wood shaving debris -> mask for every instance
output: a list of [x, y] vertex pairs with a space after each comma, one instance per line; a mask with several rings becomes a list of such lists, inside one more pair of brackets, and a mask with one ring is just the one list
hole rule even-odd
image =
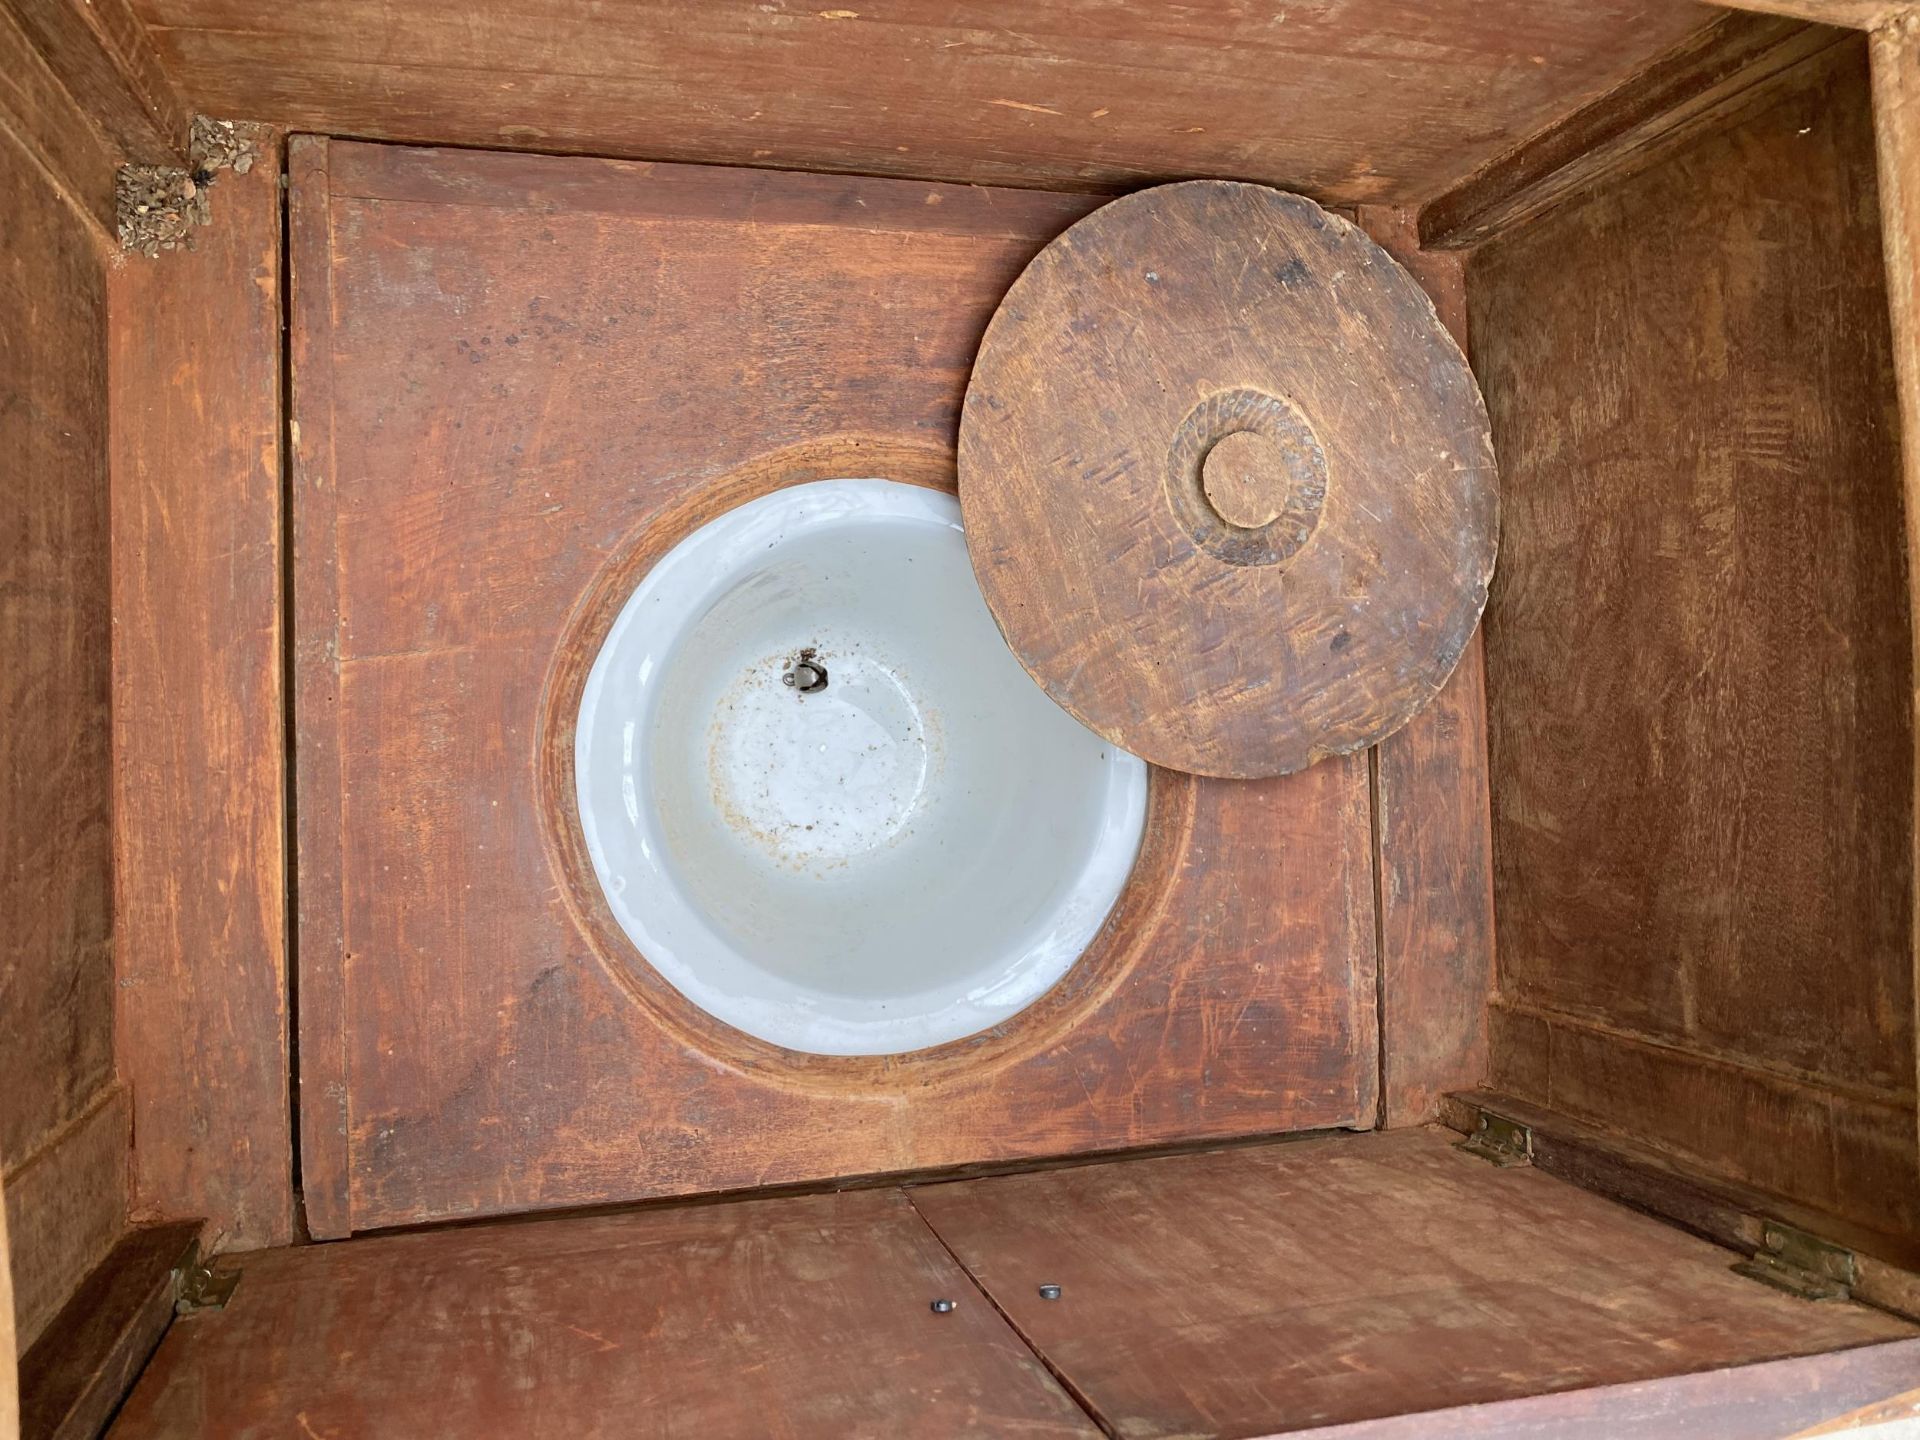
[[161, 251], [193, 246], [192, 229], [211, 222], [210, 191], [219, 173], [229, 169], [245, 175], [259, 157], [258, 145], [231, 122], [195, 117], [190, 142], [191, 169], [151, 165], [126, 165], [119, 170], [116, 185], [118, 235], [122, 249], [156, 257]]

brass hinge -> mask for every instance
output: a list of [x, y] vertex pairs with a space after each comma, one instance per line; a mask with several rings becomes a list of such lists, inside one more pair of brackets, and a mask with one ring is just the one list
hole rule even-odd
[[175, 1272], [175, 1313], [183, 1315], [201, 1310], [223, 1308], [229, 1301], [240, 1279], [240, 1271], [232, 1269], [215, 1270], [209, 1260], [200, 1256], [196, 1244]]
[[1457, 1147], [1501, 1167], [1532, 1164], [1532, 1137], [1529, 1127], [1501, 1116], [1483, 1110], [1478, 1113], [1477, 1128]]
[[1856, 1260], [1852, 1251], [1780, 1222], [1765, 1221], [1761, 1248], [1750, 1258], [1730, 1267], [1738, 1273], [1805, 1299], [1828, 1300], [1847, 1299], [1856, 1280]]

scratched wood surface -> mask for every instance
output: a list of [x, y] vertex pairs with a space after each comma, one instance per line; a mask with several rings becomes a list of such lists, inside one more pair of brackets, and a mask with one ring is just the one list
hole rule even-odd
[[116, 1053], [134, 1105], [131, 1199], [137, 1213], [206, 1219], [209, 1250], [288, 1243], [292, 1233], [292, 1150], [289, 1125], [281, 615], [281, 229], [278, 136], [258, 134], [263, 156], [247, 175], [223, 174], [213, 188], [214, 223], [186, 250], [153, 261], [134, 256], [115, 272], [111, 289], [113, 442], [116, 1023]]
[[1486, 415], [1466, 361], [1419, 285], [1359, 228], [1297, 195], [1238, 182], [1206, 181], [1156, 188], [1105, 205], [1052, 244], [1020, 275], [988, 327], [969, 384], [960, 432], [959, 468], [970, 558], [990, 609], [1020, 662], [1055, 701], [1101, 735], [1158, 765], [1224, 778], [1281, 775], [1379, 743], [1429, 703], [1453, 671], [1477, 624], [1495, 558], [1498, 500]]
[[[1804, 1302], [1730, 1272], [1731, 1253], [1527, 1167], [1503, 1169], [1453, 1148], [1454, 1134], [1437, 1127], [1286, 1143], [911, 1188], [913, 1204], [1006, 1316], [1111, 1433], [1132, 1440], [1180, 1436], [1249, 1436], [1704, 1370], [1916, 1335], [1914, 1325], [1860, 1305]], [[1041, 1298], [1040, 1284], [1061, 1285], [1059, 1300]]]
[[[265, 1253], [245, 1259], [229, 1305], [178, 1320], [110, 1433], [117, 1440], [186, 1436], [439, 1437], [491, 1435], [568, 1440], [638, 1435], [791, 1440], [837, 1435], [1096, 1437], [1099, 1432], [980, 1295], [898, 1191], [873, 1191], [449, 1230]], [[934, 1313], [934, 1299], [955, 1300], [951, 1313]]]
[[1367, 771], [1359, 756], [1278, 781], [1227, 785], [1155, 775], [1147, 847], [1112, 922], [1068, 980], [1006, 1028], [905, 1060], [800, 1057], [725, 1030], [680, 1001], [618, 938], [579, 859], [571, 811], [570, 696], [616, 598], [650, 553], [722, 507], [777, 484], [835, 474], [884, 474], [951, 487], [955, 414], [979, 333], [1018, 268], [1092, 202], [1077, 198], [893, 182], [307, 142], [294, 147], [296, 694], [299, 766], [303, 1181], [317, 1234], [456, 1216], [1191, 1139], [1373, 1122], [1377, 1081]]
[[1692, 1440], [1750, 1440], [1756, 1436], [1812, 1436], [1858, 1431], [1868, 1435], [1897, 1435], [1920, 1419], [1920, 1340], [1909, 1339], [1695, 1374], [1293, 1432], [1299, 1440], [1666, 1440], [1681, 1434]]
[[[1476, 629], [1451, 677], [1425, 709], [1375, 749], [1373, 776], [1378, 874], [1382, 1121], [1387, 1127], [1430, 1122], [1437, 1117], [1444, 1094], [1481, 1084], [1488, 1072], [1488, 1002], [1493, 992], [1495, 936], [1482, 638]], [[1416, 214], [1409, 208], [1362, 206], [1356, 222], [1421, 284], [1454, 341], [1470, 356], [1463, 260], [1455, 253], [1421, 249]]]
[[104, 241], [112, 237], [114, 226], [114, 176], [119, 159], [102, 135], [80, 113], [54, 71], [11, 9], [0, 10], [0, 117], [12, 132], [13, 143], [23, 147], [45, 171], [40, 186], [50, 180], [76, 206], [97, 237]]
[[1495, 1087], [1656, 1145], [1714, 1171], [1880, 1232], [1920, 1233], [1920, 1175], [1914, 1133], [1912, 694], [1899, 438], [1864, 40], [1851, 40], [1790, 73], [1757, 112], [1698, 136], [1656, 166], [1478, 251], [1468, 270], [1474, 336], [1506, 480], [1504, 553], [1486, 623], [1501, 1007], [1494, 1014]]
[[0, 186], [10, 198], [0, 233], [0, 568], [0, 1097], [0, 1166], [5, 1170], [13, 1247], [17, 1345], [29, 1345], [89, 1267], [107, 1251], [124, 1217], [124, 1185], [117, 1182], [126, 1135], [123, 1093], [113, 1089], [110, 818], [107, 287], [98, 198], [111, 192], [111, 159], [88, 135], [90, 122], [68, 95], [32, 64], [10, 14], [0, 27]]
[[[1908, 576], [1920, 572], [1920, 446], [1912, 438], [1920, 435], [1920, 19], [1908, 11], [1877, 28], [1870, 37], [1870, 63], [1882, 233], [1895, 372], [1903, 437], [1901, 463]], [[1920, 627], [1912, 630], [1915, 655], [1920, 658]], [[1910, 608], [1909, 625], [1920, 626], [1920, 616]], [[1920, 943], [1915, 943], [1916, 974], [1920, 974]], [[1915, 852], [1920, 854], [1920, 828], [1914, 831]], [[1914, 881], [1920, 887], [1919, 866]]]
[[[175, 1317], [176, 1272], [196, 1249], [201, 1228], [196, 1220], [132, 1229], [90, 1274], [20, 1364], [20, 1409], [23, 1440], [92, 1440], [102, 1434]], [[13, 1439], [0, 1420], [0, 1434]]]
[[124, 1086], [110, 1085], [102, 1089], [79, 1115], [48, 1137], [37, 1151], [6, 1167], [5, 1179], [11, 1243], [16, 1345], [23, 1351], [34, 1342], [67, 1302], [76, 1287], [122, 1236], [127, 1224], [127, 1155], [130, 1148], [129, 1099]]
[[1515, 227], [1599, 185], [1617, 183], [1657, 162], [1703, 127], [1734, 121], [1749, 103], [1761, 99], [1769, 81], [1849, 36], [1842, 30], [1771, 16], [1727, 11], [1657, 61], [1508, 150], [1447, 191], [1421, 205], [1418, 226], [1424, 244], [1437, 248], [1465, 248], [1481, 243], [1503, 229]]
[[[0, 449], [10, 457], [3, 476], [9, 523], [0, 528], [0, 653], [8, 657], [0, 672], [0, 891], [8, 1044], [0, 1048], [0, 1153], [11, 1163], [23, 1162], [42, 1138], [82, 1109], [111, 1074], [109, 657], [106, 271], [82, 217], [37, 169], [36, 156], [10, 136], [0, 137], [0, 180], [17, 199], [0, 241], [7, 267], [0, 293]], [[63, 123], [85, 123], [69, 109]]]
[[1466, 174], [1582, 100], [1600, 94], [1712, 20], [1713, 8], [1680, 0], [1593, 0], [1579, 5], [1477, 0], [1381, 5], [1305, 0], [1277, 9], [1210, 0], [1174, 9], [1110, 0], [1059, 0], [1040, 8], [1004, 0], [916, 0], [889, 7], [656, 1], [608, 6], [588, 0], [478, 0], [455, 8], [337, 0], [273, 7], [245, 0], [134, 0], [180, 85], [201, 109], [364, 138], [858, 172], [997, 184], [1112, 189], [1204, 174], [1266, 180], [1342, 201], [1418, 200]]
[[143, 21], [126, 0], [14, 0], [9, 9], [58, 78], [61, 85], [86, 111], [88, 128], [96, 131], [113, 153], [116, 163], [187, 164], [191, 111], [180, 94]]

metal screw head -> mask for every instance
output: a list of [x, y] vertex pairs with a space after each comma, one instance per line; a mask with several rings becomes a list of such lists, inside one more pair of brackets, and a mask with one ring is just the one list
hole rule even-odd
[[933, 1313], [940, 1314], [951, 1313], [956, 1307], [956, 1301], [946, 1298], [939, 1298], [932, 1301], [930, 1307]]
[[1048, 1283], [1039, 1286], [1038, 1293], [1041, 1299], [1048, 1301], [1058, 1301], [1062, 1295], [1062, 1288], [1059, 1284]]

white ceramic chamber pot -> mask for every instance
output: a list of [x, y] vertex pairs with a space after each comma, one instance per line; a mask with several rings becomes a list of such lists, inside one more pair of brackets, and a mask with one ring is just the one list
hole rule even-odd
[[613, 914], [642, 957], [694, 1004], [735, 1028], [792, 1050], [842, 1056], [921, 1050], [989, 1028], [1034, 1002], [1067, 972], [1103, 924], [1136, 861], [1146, 821], [1147, 768], [1058, 709], [1024, 672], [996, 630], [968, 563], [957, 501], [937, 490], [878, 479], [835, 479], [788, 487], [740, 506], [690, 534], [645, 575], [613, 623], [584, 685], [575, 738], [576, 796], [589, 855]]

